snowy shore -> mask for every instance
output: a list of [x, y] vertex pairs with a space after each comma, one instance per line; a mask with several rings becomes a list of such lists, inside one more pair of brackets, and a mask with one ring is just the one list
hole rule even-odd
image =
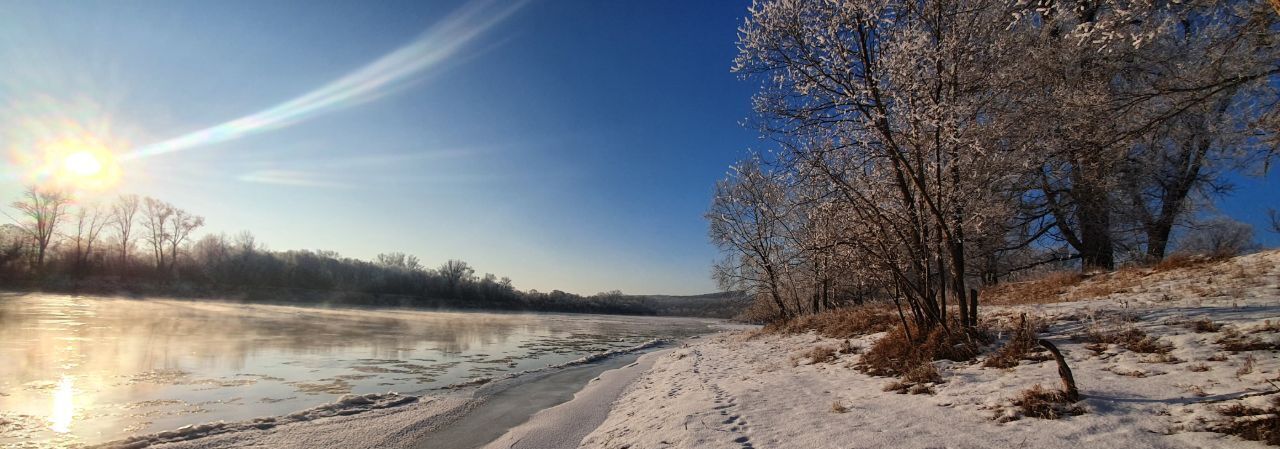
[[[1280, 253], [1273, 252], [1241, 258], [1192, 277], [1177, 274], [1153, 274], [1137, 287], [1096, 300], [987, 308], [988, 317], [1040, 316], [1053, 324], [1039, 336], [1053, 341], [1063, 350], [1081, 388], [1083, 414], [1051, 420], [1020, 416], [1012, 401], [1024, 390], [1037, 384], [1057, 389], [1059, 379], [1053, 361], [1024, 361], [1012, 368], [984, 368], [981, 359], [966, 363], [935, 362], [944, 381], [931, 386], [936, 394], [906, 395], [882, 389], [894, 379], [869, 376], [855, 369], [859, 354], [838, 354], [833, 362], [815, 363], [804, 355], [815, 346], [840, 347], [844, 342], [810, 334], [786, 336], [744, 332], [720, 334], [665, 354], [617, 400], [607, 420], [581, 442], [583, 448], [1010, 448], [1027, 447], [1044, 448], [1263, 448], [1263, 444], [1211, 431], [1222, 418], [1217, 409], [1234, 402], [1263, 408], [1280, 382], [1280, 353], [1273, 349], [1230, 351], [1220, 343], [1233, 332], [1273, 345], [1280, 339]], [[1083, 332], [1108, 326], [1133, 327], [1172, 346], [1166, 354], [1139, 354], [1116, 345], [1092, 346], [1075, 338]], [[849, 342], [856, 348], [867, 348], [879, 333]], [[1196, 323], [1212, 323], [1218, 329], [1196, 328]]]

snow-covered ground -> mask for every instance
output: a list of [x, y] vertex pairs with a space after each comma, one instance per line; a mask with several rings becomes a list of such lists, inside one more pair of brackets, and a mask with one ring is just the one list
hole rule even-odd
[[[1265, 447], [1260, 443], [1210, 431], [1223, 417], [1216, 411], [1224, 405], [1241, 402], [1260, 407], [1280, 390], [1280, 357], [1275, 349], [1230, 351], [1219, 341], [1244, 338], [1274, 346], [1280, 335], [1280, 252], [1270, 251], [1211, 265], [1167, 271], [1131, 270], [1118, 279], [1108, 274], [1080, 285], [1107, 293], [1100, 282], [1119, 290], [1093, 300], [985, 308], [986, 318], [1007, 323], [1024, 313], [1052, 323], [1040, 336], [1054, 342], [1063, 351], [1083, 394], [1083, 414], [1052, 420], [1021, 416], [1013, 400], [1035, 384], [1058, 389], [1059, 379], [1054, 361], [1024, 361], [1011, 369], [983, 368], [981, 359], [966, 363], [935, 362], [944, 380], [933, 386], [936, 395], [906, 395], [882, 390], [893, 379], [869, 376], [852, 368], [860, 356], [848, 353], [829, 363], [813, 363], [803, 355], [816, 346], [840, 347], [844, 342], [809, 334], [785, 336], [744, 332], [722, 334], [695, 341], [663, 356], [622, 395], [603, 424], [582, 441], [581, 448], [919, 448], [942, 447], [992, 448], [1157, 447]], [[1073, 338], [1086, 333], [1138, 329], [1172, 346], [1166, 354], [1133, 352], [1117, 344], [1095, 345]], [[852, 340], [853, 346], [867, 348], [880, 334]]]

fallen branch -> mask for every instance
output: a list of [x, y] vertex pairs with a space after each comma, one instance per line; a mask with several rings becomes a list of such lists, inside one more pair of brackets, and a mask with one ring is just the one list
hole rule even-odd
[[1038, 344], [1050, 351], [1057, 364], [1060, 377], [1064, 387], [1065, 398], [1072, 403], [1080, 400], [1079, 393], [1072, 373], [1063, 356], [1056, 346], [1047, 340], [1043, 339], [1037, 339]]

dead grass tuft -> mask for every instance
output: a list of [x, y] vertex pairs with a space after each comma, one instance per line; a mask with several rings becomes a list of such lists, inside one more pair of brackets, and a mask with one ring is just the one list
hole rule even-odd
[[1134, 352], [1148, 354], [1166, 354], [1173, 350], [1173, 345], [1156, 337], [1147, 335], [1144, 331], [1132, 326], [1116, 327], [1105, 327], [1093, 326], [1088, 329], [1084, 335], [1076, 336], [1076, 339], [1095, 344], [1117, 344], [1126, 349]]
[[1028, 389], [1023, 391], [1021, 395], [1014, 400], [1014, 405], [1018, 406], [1023, 416], [1027, 416], [1044, 419], [1057, 419], [1067, 416], [1076, 416], [1085, 413], [1084, 409], [1071, 402], [1066, 398], [1066, 394], [1060, 391], [1047, 389], [1038, 384]]
[[1205, 318], [1190, 322], [1189, 325], [1190, 329], [1198, 333], [1207, 333], [1218, 332], [1223, 326], [1222, 324], [1213, 322], [1212, 320]]
[[814, 364], [821, 363], [831, 363], [837, 360], [836, 350], [833, 348], [825, 346], [814, 346], [806, 355]]
[[799, 334], [813, 331], [827, 338], [846, 339], [890, 330], [898, 324], [899, 318], [893, 309], [882, 306], [861, 306], [835, 309], [816, 314], [802, 316], [783, 322], [772, 323], [764, 327], [765, 332], [788, 334]]
[[1211, 370], [1211, 367], [1206, 364], [1202, 363], [1197, 363], [1199, 364], [1194, 364], [1187, 367], [1188, 371], [1195, 372], [1206, 372]]
[[1248, 440], [1259, 441], [1269, 445], [1280, 446], [1280, 397], [1273, 397], [1268, 408], [1251, 407], [1241, 403], [1237, 403], [1220, 407], [1217, 411], [1224, 418], [1213, 427], [1213, 431], [1234, 435]]
[[1254, 336], [1243, 334], [1233, 328], [1228, 328], [1223, 331], [1223, 335], [1217, 342], [1223, 349], [1234, 353], [1250, 351], [1275, 350], [1280, 350], [1280, 343], [1273, 342]]
[[913, 342], [901, 327], [895, 328], [874, 343], [865, 352], [856, 368], [870, 375], [877, 376], [900, 376], [904, 382], [911, 384], [920, 384], [941, 382], [941, 377], [932, 361], [937, 360], [968, 361], [978, 355], [982, 346], [988, 339], [985, 332], [980, 330], [965, 331], [956, 326], [950, 334], [939, 328], [922, 338], [917, 336]]
[[1025, 321], [1021, 321], [1019, 325], [1013, 329], [1010, 339], [983, 362], [983, 367], [1004, 368], [1011, 368], [1017, 366], [1023, 359], [1038, 362], [1052, 359], [1038, 344], [1036, 340], [1037, 333], [1044, 331], [1047, 327], [1047, 322], [1041, 318], [1032, 318]]
[[916, 383], [903, 380], [889, 382], [883, 387], [883, 391], [890, 392], [894, 392], [899, 394], [926, 395], [933, 395], [937, 393], [930, 383]]
[[1245, 375], [1250, 374], [1254, 371], [1254, 366], [1256, 359], [1251, 355], [1246, 356], [1241, 365], [1238, 369], [1236, 373], [1237, 378]]
[[831, 411], [835, 413], [846, 413], [849, 411], [848, 407], [841, 404], [838, 401], [831, 404]]

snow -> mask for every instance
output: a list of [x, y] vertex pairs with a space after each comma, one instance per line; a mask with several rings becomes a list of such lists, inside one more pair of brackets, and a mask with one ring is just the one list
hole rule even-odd
[[[1259, 443], [1209, 431], [1219, 417], [1215, 408], [1239, 399], [1259, 407], [1275, 390], [1280, 361], [1275, 350], [1230, 352], [1216, 343], [1229, 329], [1274, 342], [1280, 336], [1271, 325], [1280, 325], [1280, 252], [1268, 252], [1191, 270], [1145, 273], [1138, 287], [1097, 300], [986, 308], [988, 318], [1010, 321], [1023, 313], [1048, 318], [1053, 324], [1042, 335], [1063, 350], [1081, 390], [1085, 414], [1054, 420], [1020, 417], [1012, 398], [1033, 385], [1059, 388], [1056, 364], [1024, 361], [1012, 369], [983, 368], [980, 362], [936, 362], [945, 382], [933, 386], [936, 395], [905, 395], [881, 391], [893, 379], [868, 376], [851, 368], [860, 356], [850, 353], [829, 364], [813, 364], [799, 354], [819, 345], [837, 347], [844, 342], [811, 335], [720, 334], [664, 355], [623, 394], [604, 423], [582, 441], [583, 448], [823, 448], [1032, 447], [1043, 448], [1266, 447]], [[1111, 345], [1099, 354], [1070, 337], [1109, 326], [1133, 326], [1172, 344], [1173, 362]], [[1217, 332], [1192, 332], [1190, 322], [1204, 317], [1225, 326]], [[879, 334], [852, 340], [854, 346], [866, 348]], [[1213, 289], [1189, 287], [1214, 283]], [[836, 404], [848, 410], [838, 414]]]
[[655, 360], [671, 350], [667, 349], [646, 354], [630, 365], [603, 373], [581, 391], [570, 401], [537, 413], [527, 422], [510, 430], [498, 439], [485, 446], [485, 449], [571, 449], [577, 447], [580, 441], [606, 419], [613, 403], [627, 386], [631, 384], [637, 376], [651, 368]]

